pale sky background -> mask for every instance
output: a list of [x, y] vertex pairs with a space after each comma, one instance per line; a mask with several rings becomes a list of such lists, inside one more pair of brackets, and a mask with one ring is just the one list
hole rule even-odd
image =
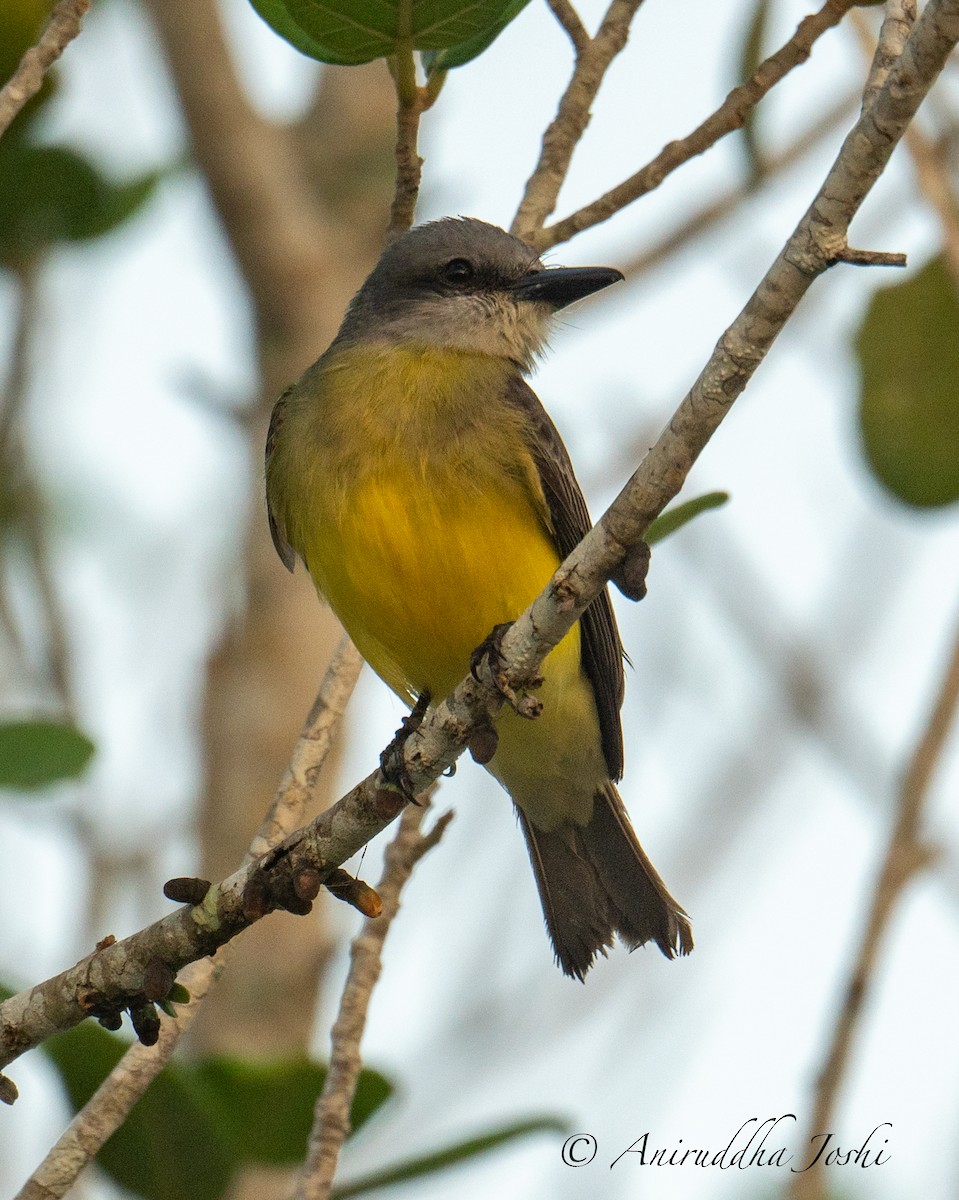
[[[560, 1162], [560, 1140], [542, 1137], [400, 1195], [638, 1200], [748, 1200], [782, 1193], [787, 1172], [644, 1168], [633, 1158], [607, 1165], [647, 1130], [651, 1146], [722, 1148], [746, 1119], [799, 1114], [783, 1141], [799, 1158], [825, 1038], [858, 938], [902, 769], [931, 701], [959, 614], [959, 525], [956, 510], [916, 515], [887, 497], [866, 471], [856, 440], [857, 369], [848, 346], [872, 290], [903, 276], [842, 268], [821, 279], [694, 471], [686, 494], [725, 487], [734, 499], [655, 551], [648, 599], [636, 607], [614, 596], [633, 670], [627, 675], [625, 797], [644, 845], [693, 918], [698, 949], [684, 962], [618, 949], [579, 987], [554, 969], [526, 856], [505, 795], [471, 763], [443, 787], [439, 803], [458, 812], [442, 846], [418, 868], [389, 941], [365, 1046], [367, 1061], [398, 1081], [401, 1095], [346, 1151], [343, 1178], [526, 1114], [556, 1111], [600, 1143], [595, 1163], [575, 1171]], [[142, 218], [99, 244], [59, 254], [44, 276], [45, 330], [36, 349], [30, 409], [30, 450], [44, 474], [56, 469], [56, 573], [77, 657], [77, 695], [99, 754], [79, 794], [0, 806], [4, 869], [0, 882], [0, 973], [24, 985], [71, 964], [87, 947], [78, 923], [87, 887], [69, 816], [79, 810], [112, 845], [160, 847], [152, 878], [115, 908], [109, 928], [120, 937], [166, 911], [159, 882], [194, 866], [188, 826], [199, 782], [197, 682], [214, 632], [242, 600], [232, 575], [243, 514], [263, 508], [228, 410], [245, 406], [256, 390], [249, 307], [198, 177], [185, 171], [168, 180]], [[838, 147], [839, 133], [714, 236], [567, 317], [533, 383], [563, 432], [595, 515], [602, 511], [675, 406], [807, 206]], [[894, 918], [834, 1128], [843, 1147], [857, 1146], [875, 1126], [892, 1121], [886, 1166], [834, 1171], [833, 1185], [849, 1198], [948, 1200], [959, 1178], [957, 805], [959, 740], [953, 736], [928, 804], [928, 836], [943, 847], [942, 863], [912, 887]], [[508, 225], [569, 66], [567, 41], [536, 0], [483, 58], [451, 75], [440, 104], [424, 121], [425, 177], [420, 219], [461, 212]], [[611, 70], [561, 203], [562, 214], [614, 183], [710, 113], [732, 84], [749, 3], [647, 0], [627, 51]], [[129, 0], [101, 5], [65, 59], [51, 128], [122, 176], [179, 158], [185, 146], [170, 87], [147, 24]], [[552, 253], [551, 262], [621, 264], [738, 174], [743, 148], [731, 138], [631, 210]], [[850, 30], [834, 30], [763, 108], [762, 136], [779, 145], [861, 80], [865, 66]], [[21, 1101], [0, 1113], [0, 1196], [13, 1193], [58, 1133], [66, 1114], [41, 1056], [16, 1064]], [[314, 68], [278, 40], [242, 0], [224, 0], [245, 80], [266, 111], [293, 114], [311, 86]], [[856, 245], [906, 251], [914, 267], [934, 253], [939, 230], [915, 196], [908, 161], [900, 150], [854, 226]], [[343, 787], [366, 773], [400, 718], [400, 704], [368, 673], [353, 699]], [[818, 733], [795, 719], [796, 670], [823, 681]], [[769, 49], [785, 41], [808, 7], [778, 0], [768, 36]], [[317, 1054], [324, 1055], [342, 952], [318, 1019]], [[92, 1200], [117, 1194], [91, 1178], [83, 1194]], [[363, 877], [376, 878], [380, 845], [367, 852]], [[0, 328], [8, 328], [12, 298], [0, 288]], [[353, 912], [336, 911], [344, 932], [357, 928]], [[600, 5], [581, 5], [592, 24]]]

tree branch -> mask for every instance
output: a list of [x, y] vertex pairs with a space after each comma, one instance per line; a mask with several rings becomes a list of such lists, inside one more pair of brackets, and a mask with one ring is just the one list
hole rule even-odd
[[568, 35], [577, 54], [581, 53], [585, 50], [591, 39], [577, 11], [569, 0], [547, 0], [548, 5], [557, 21]]
[[626, 45], [632, 20], [643, 0], [612, 0], [595, 37], [589, 39], [578, 18], [571, 24], [571, 6], [561, 3], [553, 8], [557, 18], [570, 35], [576, 47], [576, 61], [571, 79], [561, 99], [556, 116], [544, 133], [539, 161], [528, 181], [510, 232], [536, 246], [535, 236], [554, 209], [574, 152], [590, 120], [590, 108], [611, 63]]
[[398, 20], [400, 42], [397, 54], [390, 61], [390, 68], [395, 84], [397, 99], [396, 138], [394, 154], [396, 165], [396, 177], [387, 240], [391, 241], [412, 227], [420, 188], [423, 161], [418, 152], [418, 134], [421, 115], [434, 104], [445, 81], [445, 71], [436, 71], [423, 86], [417, 86], [416, 67], [410, 30], [412, 18], [409, 2], [400, 5]]
[[[863, 93], [862, 108], [866, 109], [871, 105], [895, 64], [915, 22], [917, 14], [916, 0], [887, 0], [877, 45], [872, 56], [868, 81]], [[853, 13], [855, 30], [860, 30], [862, 13]]]
[[[502, 676], [513, 691], [523, 692], [546, 654], [565, 636], [658, 514], [679, 491], [688, 472], [815, 279], [845, 252], [847, 229], [959, 38], [959, 0], [929, 0], [902, 54], [873, 103], [852, 128], [814, 201], [742, 312], [720, 340], [699, 378], [650, 452], [604, 516], [559, 568], [546, 588], [502, 638]], [[0, 1067], [54, 1032], [76, 1024], [101, 1002], [111, 1003], [142, 990], [145, 968], [158, 956], [175, 973], [189, 961], [212, 952], [273, 907], [303, 911], [294, 885], [299, 871], [329, 872], [348, 858], [400, 814], [407, 800], [378, 769], [323, 815], [251, 866], [242, 868], [209, 892], [202, 904], [184, 908], [143, 931], [93, 954], [69, 971], [0, 1005]], [[429, 713], [397, 751], [412, 792], [421, 792], [452, 765], [478, 727], [494, 716], [503, 701], [486, 664]]]
[[[155, 1048], [135, 1043], [77, 1115], [14, 1200], [52, 1200], [66, 1195], [85, 1166], [93, 1159], [171, 1057], [180, 1040], [192, 1024], [205, 997], [221, 975], [227, 957], [225, 948], [213, 958], [191, 963], [180, 980], [190, 993], [190, 1002], [178, 1008], [176, 1019], [161, 1022], [159, 1039]], [[250, 861], [293, 831], [301, 822], [305, 805], [326, 758], [361, 669], [363, 660], [344, 634], [323, 679], [317, 698], [291, 757], [290, 766], [249, 849]]]
[[[399, 50], [392, 62], [391, 70], [396, 87], [397, 103], [395, 155], [396, 169], [395, 188], [387, 234], [388, 241], [398, 237], [412, 226], [420, 187], [423, 159], [419, 156], [417, 143], [420, 118], [423, 107], [422, 89], [417, 86], [412, 41], [408, 40]], [[399, 10], [409, 24], [409, 8], [407, 4]]]
[[[633, 257], [620, 265], [628, 283], [658, 266], [678, 251], [689, 246], [691, 242], [736, 212], [744, 201], [759, 193], [765, 185], [799, 161], [833, 131], [841, 120], [850, 116], [859, 99], [859, 91], [843, 98], [815, 120], [785, 148], [765, 154], [761, 166], [727, 191], [691, 214], [652, 245], [641, 250]], [[602, 304], [605, 298], [615, 295], [615, 291], [599, 293], [593, 303]]]
[[[74, 716], [74, 706], [70, 682], [69, 649], [57, 591], [50, 568], [44, 525], [44, 499], [24, 450], [20, 427], [29, 389], [31, 347], [41, 313], [40, 294], [41, 259], [33, 259], [15, 272], [19, 290], [19, 303], [7, 379], [0, 396], [0, 468], [6, 480], [6, 489], [15, 506], [15, 524], [27, 551], [39, 608], [42, 616], [46, 663], [50, 682], [56, 691], [66, 714]], [[3, 597], [0, 601], [0, 621], [8, 625], [14, 643], [21, 644], [14, 621]]]
[[41, 88], [45, 74], [61, 55], [67, 46], [80, 32], [83, 19], [90, 7], [90, 0], [60, 0], [50, 16], [37, 44], [24, 54], [15, 73], [0, 91], [0, 137], [24, 106]]
[[[811, 1136], [828, 1129], [852, 1051], [862, 1012], [875, 971], [882, 942], [892, 914], [904, 890], [916, 873], [933, 861], [933, 852], [921, 839], [920, 824], [924, 802], [959, 706], [959, 631], [958, 627], [951, 655], [931, 712], [909, 763], [901, 787], [894, 826], [890, 834], [856, 959], [847, 983], [831, 1041], [817, 1078], [814, 1111], [810, 1126]], [[790, 1200], [819, 1200], [828, 1194], [823, 1170], [818, 1166], [794, 1176]]]
[[188, 1030], [198, 1009], [221, 972], [225, 962], [225, 953], [220, 953], [216, 959], [192, 963], [183, 973], [181, 982], [190, 992], [190, 1002], [178, 1008], [177, 1019], [162, 1022], [158, 1041], [155, 1046], [134, 1043], [73, 1120], [13, 1200], [59, 1200], [68, 1193], [85, 1167], [94, 1159], [110, 1136], [122, 1125], [137, 1102], [170, 1059], [183, 1034]]
[[419, 832], [427, 807], [409, 805], [403, 813], [397, 833], [386, 852], [384, 872], [376, 888], [383, 903], [383, 914], [368, 921], [351, 945], [350, 967], [337, 1018], [332, 1028], [329, 1066], [322, 1093], [318, 1099], [306, 1162], [293, 1200], [329, 1200], [341, 1147], [351, 1131], [349, 1116], [362, 1064], [360, 1046], [372, 993], [380, 975], [382, 948], [393, 920], [398, 913], [400, 894], [420, 858], [439, 842], [453, 814], [449, 811], [438, 818], [426, 835]]
[[748, 114], [772, 88], [797, 66], [806, 61], [819, 37], [838, 23], [857, 0], [827, 0], [820, 11], [805, 18], [787, 43], [760, 65], [750, 80], [731, 91], [721, 106], [689, 135], [670, 143], [650, 162], [619, 185], [562, 220], [545, 228], [531, 227], [521, 234], [540, 252], [568, 240], [576, 234], [608, 219], [630, 203], [654, 190], [676, 169], [713, 146], [720, 139], [744, 124]]
[[[959, 202], [938, 148], [914, 123], [906, 132], [904, 140], [913, 162], [918, 188], [938, 217], [942, 229], [944, 257], [959, 288]], [[899, 36], [908, 36], [908, 30], [916, 15], [915, 0], [902, 0], [888, 16], [883, 25], [882, 35], [889, 37], [892, 33], [887, 24], [892, 19], [895, 28], [906, 31]], [[866, 53], [873, 51], [873, 35], [863, 13], [853, 12], [853, 27]], [[874, 54], [888, 56], [881, 44]]]

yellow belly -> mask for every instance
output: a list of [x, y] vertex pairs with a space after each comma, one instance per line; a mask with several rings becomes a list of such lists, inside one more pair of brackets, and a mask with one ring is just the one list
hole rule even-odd
[[[468, 674], [471, 653], [497, 624], [515, 619], [541, 590], [560, 562], [557, 554], [520, 489], [445, 495], [402, 473], [387, 481], [368, 481], [356, 489], [348, 514], [335, 533], [327, 529], [307, 552], [316, 581], [371, 666], [402, 696], [428, 691], [438, 701]], [[564, 819], [589, 820], [594, 790], [608, 777], [599, 746], [598, 721], [592, 691], [581, 669], [578, 624], [547, 658], [543, 668], [543, 715], [532, 723], [505, 711], [499, 721], [500, 745], [489, 768], [540, 828], [551, 828]]]
[[[289, 492], [289, 527], [316, 583], [370, 665], [400, 695], [408, 700], [426, 690], [438, 701], [468, 674], [471, 654], [497, 624], [514, 620], [544, 587], [561, 560], [544, 523], [543, 502], [530, 485], [532, 466], [522, 441], [493, 417], [488, 428], [458, 438], [456, 428], [435, 440], [409, 425], [417, 416], [416, 406], [408, 403], [404, 412], [393, 411], [391, 432], [380, 434], [366, 407], [365, 454], [346, 457], [327, 428], [326, 442], [301, 451], [310, 465], [292, 468], [302, 487]], [[543, 663], [543, 715], [532, 723], [505, 711], [498, 722], [500, 745], [489, 768], [538, 827], [553, 828], [564, 820], [588, 821], [594, 792], [607, 780], [593, 691], [581, 668], [579, 626], [575, 627]], [[377, 397], [397, 380], [379, 379]], [[363, 392], [354, 379], [351, 392], [354, 405]]]
[[[471, 652], [495, 625], [516, 618], [542, 588], [558, 565], [558, 557], [527, 500], [515, 486], [509, 491], [440, 492], [412, 474], [391, 472], [389, 480], [371, 478], [359, 484], [340, 526], [320, 533], [309, 560], [317, 582], [333, 607], [361, 638], [371, 636], [402, 672], [404, 682], [416, 693], [426, 690], [439, 699], [467, 674]], [[570, 637], [567, 656], [578, 655], [578, 636]], [[379, 670], [381, 665], [374, 654], [370, 664]]]

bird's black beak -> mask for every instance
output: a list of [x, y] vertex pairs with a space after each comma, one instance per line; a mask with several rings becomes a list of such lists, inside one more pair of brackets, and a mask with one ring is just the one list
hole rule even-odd
[[512, 292], [520, 299], [546, 303], [559, 310], [614, 283], [624, 279], [623, 273], [614, 268], [602, 267], [556, 267], [542, 268], [526, 273], [513, 285]]

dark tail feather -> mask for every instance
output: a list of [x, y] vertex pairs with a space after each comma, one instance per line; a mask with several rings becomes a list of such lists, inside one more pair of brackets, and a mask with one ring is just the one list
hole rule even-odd
[[568, 823], [549, 833], [535, 828], [518, 809], [534, 870], [547, 926], [559, 964], [565, 973], [582, 980], [598, 954], [606, 954], [616, 932], [630, 949], [654, 940], [667, 958], [688, 954], [693, 948], [692, 929], [686, 913], [674, 900], [637, 840], [619, 794], [611, 783], [596, 794], [592, 819], [583, 827]]

